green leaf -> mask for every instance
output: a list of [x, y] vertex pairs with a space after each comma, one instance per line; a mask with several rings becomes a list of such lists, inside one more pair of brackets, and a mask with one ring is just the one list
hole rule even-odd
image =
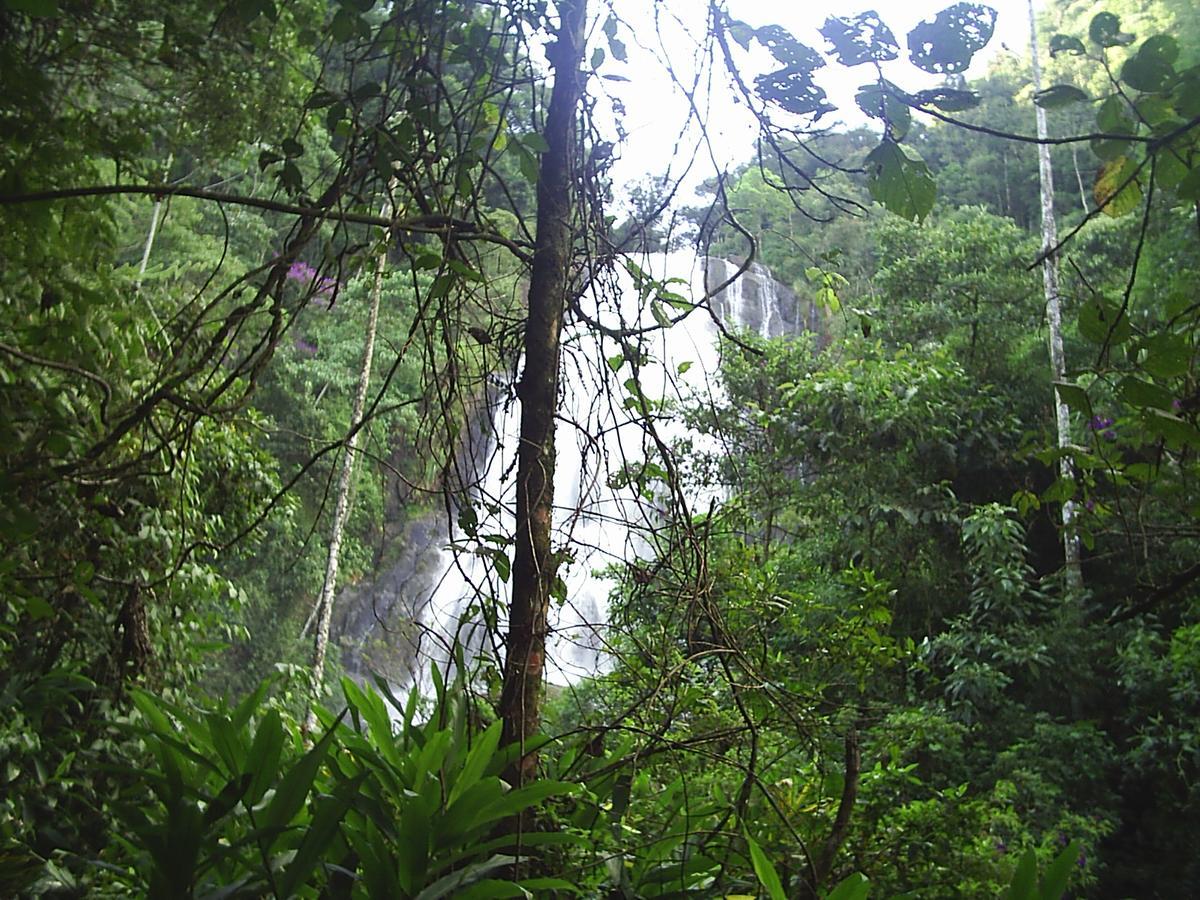
[[1200, 446], [1200, 431], [1196, 427], [1169, 411], [1155, 408], [1144, 409], [1143, 422], [1147, 431], [1175, 446], [1196, 448]]
[[1087, 94], [1080, 89], [1071, 85], [1060, 84], [1052, 86], [1036, 92], [1033, 97], [1034, 103], [1039, 106], [1046, 109], [1053, 109], [1088, 100]]
[[1183, 375], [1190, 369], [1192, 355], [1192, 350], [1187, 338], [1182, 335], [1169, 333], [1159, 335], [1145, 344], [1145, 357], [1141, 364], [1144, 371], [1157, 378], [1167, 379]]
[[478, 810], [477, 817], [478, 822], [483, 823], [511, 816], [539, 803], [550, 796], [573, 793], [578, 790], [578, 786], [570, 782], [546, 781], [536, 781], [512, 790]]
[[337, 835], [339, 827], [356, 798], [367, 775], [363, 773], [339, 786], [332, 797], [323, 797], [317, 802], [316, 811], [305, 829], [303, 839], [292, 860], [284, 870], [278, 886], [278, 896], [292, 897], [305, 882], [316, 867], [325, 862], [330, 845]]
[[1200, 164], [1196, 164], [1178, 183], [1175, 190], [1177, 195], [1182, 199], [1189, 200], [1195, 202], [1200, 202]]
[[[417, 894], [416, 900], [439, 900], [444, 897], [458, 896], [465, 892], [467, 887], [483, 879], [484, 876], [499, 869], [507, 867], [516, 861], [515, 857], [497, 854], [488, 859], [477, 862], [440, 879]], [[490, 897], [513, 896], [506, 893], [483, 893], [475, 896]]]
[[865, 900], [868, 896], [870, 885], [869, 879], [861, 873], [855, 873], [843, 879], [827, 896], [825, 900]]
[[25, 611], [30, 617], [37, 621], [54, 616], [54, 609], [45, 599], [39, 596], [30, 596], [25, 601]]
[[911, 124], [911, 109], [896, 96], [896, 88], [889, 82], [882, 80], [877, 82], [864, 85], [859, 88], [854, 101], [863, 112], [886, 123], [888, 136], [895, 141], [901, 141], [907, 133]]
[[1101, 12], [1092, 19], [1089, 28], [1089, 36], [1092, 41], [1100, 46], [1105, 48], [1128, 45], [1135, 40], [1135, 35], [1121, 32], [1119, 17], [1111, 13]]
[[868, 172], [868, 188], [872, 197], [890, 211], [906, 219], [921, 220], [931, 211], [936, 194], [936, 186], [927, 166], [919, 157], [911, 156], [896, 142], [886, 138], [868, 156], [865, 162]]
[[1134, 407], [1143, 408], [1149, 407], [1164, 410], [1171, 410], [1173, 397], [1170, 392], [1156, 385], [1128, 375], [1120, 381], [1117, 387], [1117, 393], [1124, 403]]
[[1076, 840], [1070, 842], [1067, 846], [1049, 865], [1041, 881], [1039, 900], [1059, 900], [1066, 889], [1072, 869], [1080, 856], [1081, 844]]
[[501, 550], [493, 550], [491, 554], [494, 567], [498, 576], [503, 583], [507, 583], [511, 574], [511, 563], [506, 553]]
[[1125, 154], [1105, 163], [1098, 174], [1093, 190], [1093, 195], [1098, 207], [1107, 215], [1114, 218], [1129, 214], [1141, 204], [1142, 190], [1137, 178], [1139, 165]]
[[1063, 34], [1056, 34], [1050, 38], [1049, 47], [1049, 51], [1052, 58], [1064, 53], [1068, 53], [1074, 55], [1084, 55], [1087, 51], [1082, 41], [1075, 37]]
[[1061, 401], [1075, 411], [1086, 414], [1090, 413], [1091, 405], [1086, 390], [1076, 384], [1062, 381], [1055, 381], [1054, 385]]
[[762, 885], [766, 889], [771, 900], [788, 900], [776, 869], [756, 841], [745, 831], [745, 837], [750, 852], [752, 864], [757, 878]]
[[484, 774], [491, 759], [497, 749], [500, 740], [502, 723], [497, 720], [477, 737], [474, 745], [469, 752], [460, 773], [456, 777], [448, 799], [448, 805], [452, 804], [462, 795], [465, 790], [475, 785]]
[[56, 15], [59, 11], [59, 0], [3, 0], [3, 6], [12, 11], [25, 13], [33, 17], [46, 17]]
[[1127, 85], [1139, 91], [1146, 92], [1159, 91], [1174, 75], [1174, 68], [1166, 59], [1153, 53], [1145, 54], [1140, 52], [1126, 61], [1121, 70], [1120, 77]]
[[257, 804], [277, 776], [284, 743], [284, 732], [279, 712], [272, 708], [258, 724], [255, 737], [245, 759], [244, 770], [253, 774], [253, 779], [247, 789], [246, 802], [250, 805]]
[[1105, 99], [1098, 109], [1096, 119], [1098, 128], [1103, 132], [1110, 134], [1136, 134], [1137, 126], [1130, 114], [1129, 107], [1119, 95], [1111, 95]]
[[1091, 298], [1082, 303], [1078, 320], [1078, 326], [1081, 336], [1093, 343], [1115, 345], [1122, 343], [1132, 335], [1132, 329], [1127, 316], [1121, 314], [1117, 306], [1096, 298]]
[[1006, 895], [1007, 900], [1036, 900], [1036, 882], [1037, 872], [1036, 857], [1033, 849], [1028, 849], [1022, 856], [1013, 877]]
[[540, 133], [532, 132], [522, 135], [521, 142], [530, 152], [538, 154], [546, 152], [549, 148], [547, 141]]
[[293, 819], [303, 806], [308, 797], [315, 776], [332, 742], [337, 726], [336, 721], [316, 745], [295, 763], [280, 782], [260, 822], [261, 827], [268, 829], [284, 828]]

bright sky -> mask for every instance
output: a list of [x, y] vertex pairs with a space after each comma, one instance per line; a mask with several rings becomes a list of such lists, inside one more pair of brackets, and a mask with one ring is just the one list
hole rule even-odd
[[[625, 126], [630, 135], [613, 170], [617, 185], [638, 180], [645, 173], [662, 174], [671, 160], [687, 110], [686, 100], [664, 72], [662, 60], [666, 58], [682, 80], [695, 76], [696, 35], [704, 34], [707, 0], [613, 0], [613, 6], [630, 30], [622, 28], [618, 35], [628, 47], [629, 63], [622, 65], [609, 58], [599, 69], [600, 75], [622, 75], [630, 81], [603, 82], [605, 88], [626, 106]], [[788, 29], [798, 40], [824, 52], [828, 48], [818, 29], [829, 15], [851, 16], [873, 8], [894, 32], [901, 47], [901, 59], [885, 66], [885, 73], [903, 88], [915, 90], [937, 85], [941, 79], [921, 72], [906, 61], [906, 34], [921, 21], [933, 18], [951, 0], [867, 0], [842, 7], [830, 1], [807, 3], [792, 0], [727, 0], [730, 14], [754, 27], [776, 23]], [[707, 92], [706, 118], [719, 166], [733, 166], [750, 158], [757, 129], [744, 107], [732, 103], [733, 90], [723, 81], [714, 80]], [[853, 102], [856, 87], [874, 78], [870, 65], [847, 68], [832, 61], [816, 75], [839, 112], [827, 115], [820, 124], [827, 127], [839, 121], [855, 126], [866, 121]], [[1027, 0], [990, 0], [998, 14], [995, 33], [988, 46], [976, 56], [967, 77], [981, 74], [994, 54], [1006, 52], [1002, 44], [1024, 55], [1028, 46]], [[693, 185], [714, 173], [706, 154], [686, 182]], [[680, 154], [690, 154], [698, 136], [693, 132], [680, 148]], [[593, 37], [594, 46], [605, 47], [604, 36], [598, 32]]]

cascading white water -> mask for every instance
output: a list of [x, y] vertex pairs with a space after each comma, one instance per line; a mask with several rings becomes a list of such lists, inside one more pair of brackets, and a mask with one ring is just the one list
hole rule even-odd
[[[620, 344], [578, 320], [564, 330], [560, 412], [556, 435], [555, 549], [569, 553], [562, 572], [567, 594], [559, 609], [553, 610], [546, 660], [547, 679], [563, 685], [604, 670], [609, 594], [616, 582], [603, 569], [633, 564], [648, 551], [647, 533], [662, 521], [662, 505], [653, 492], [640, 493], [627, 475], [659, 455], [638, 409], [626, 405], [634, 365], [620, 358]], [[585, 316], [611, 330], [642, 331], [642, 351], [637, 380], [643, 396], [652, 402], [654, 428], [666, 444], [689, 435], [677, 412], [680, 403], [717, 399], [720, 356], [716, 317], [727, 329], [751, 331], [770, 338], [803, 329], [806, 323], [793, 294], [780, 291], [767, 270], [755, 264], [745, 276], [668, 328], [656, 328], [664, 315], [676, 320], [685, 311], [677, 296], [657, 299], [637, 289], [629, 273], [602, 273], [580, 303]], [[468, 515], [477, 518], [473, 539], [461, 528], [452, 528], [451, 548], [441, 551], [440, 574], [431, 590], [410, 598], [421, 627], [409, 672], [418, 685], [428, 690], [428, 663], [435, 660], [445, 670], [451, 645], [457, 640], [469, 662], [483, 654], [500, 661], [503, 648], [486, 644], [503, 638], [508, 587], [495, 560], [499, 553], [510, 559], [517, 441], [520, 410], [511, 385], [494, 385], [486, 432], [472, 436], [478, 446], [470, 453], [478, 487]], [[737, 268], [721, 259], [668, 253], [639, 261], [646, 273], [675, 294], [694, 302], [733, 275]], [[715, 450], [704, 437], [690, 435], [698, 447]]]

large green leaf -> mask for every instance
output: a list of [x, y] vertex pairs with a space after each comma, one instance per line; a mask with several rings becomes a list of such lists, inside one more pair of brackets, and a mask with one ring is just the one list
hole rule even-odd
[[1072, 869], [1080, 857], [1081, 846], [1079, 841], [1071, 841], [1067, 846], [1049, 865], [1041, 881], [1039, 900], [1059, 900], [1066, 889]]
[[865, 161], [868, 172], [868, 188], [872, 197], [890, 211], [904, 218], [912, 220], [923, 220], [932, 209], [936, 193], [936, 185], [927, 165], [912, 151], [907, 150], [893, 140], [885, 138], [868, 156]]
[[1006, 900], [1037, 900], [1036, 893], [1037, 866], [1035, 852], [1029, 848], [1022, 856], [1015, 871], [1006, 896]]
[[752, 865], [758, 880], [767, 891], [771, 900], [788, 900], [779, 876], [774, 866], [759, 845], [750, 835], [747, 830], [745, 837], [750, 853]]
[[329, 728], [317, 744], [296, 762], [280, 782], [259, 823], [265, 829], [283, 828], [293, 819], [303, 806], [308, 797], [316, 774], [333, 740], [337, 728], [336, 724]]
[[827, 896], [825, 900], [866, 900], [869, 894], [870, 880], [860, 873], [855, 873], [843, 879]]

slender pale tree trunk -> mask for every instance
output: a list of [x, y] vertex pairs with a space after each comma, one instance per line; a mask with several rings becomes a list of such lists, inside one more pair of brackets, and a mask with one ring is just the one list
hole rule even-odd
[[[505, 665], [500, 705], [504, 742], [524, 744], [539, 728], [549, 600], [558, 567], [550, 546], [555, 457], [554, 428], [558, 388], [561, 332], [568, 288], [572, 246], [573, 166], [579, 154], [576, 117], [583, 90], [581, 70], [585, 42], [586, 0], [559, 0], [560, 23], [554, 41], [546, 50], [555, 77], [543, 135], [548, 149], [541, 155], [537, 193], [537, 228], [528, 299], [528, 313], [524, 337], [524, 369], [518, 391], [521, 404], [520, 441], [518, 451], [515, 548]], [[536, 753], [524, 753], [508, 775], [515, 784], [530, 780], [536, 767]]]
[[[386, 266], [388, 249], [386, 240], [377, 257], [370, 296], [368, 319], [363, 348], [363, 358], [352, 409], [349, 432], [343, 451], [325, 572], [320, 596], [315, 608], [317, 621], [314, 645], [311, 698], [303, 732], [310, 735], [316, 727], [315, 705], [322, 689], [335, 593], [345, 526], [349, 515], [357, 449], [370, 381], [383, 277]], [[384, 210], [385, 216], [390, 208], [390, 204]]]
[[[163, 198], [159, 195], [154, 201], [151, 220], [146, 238], [135, 284], [135, 293], [140, 295], [142, 284], [155, 241], [160, 220]], [[151, 303], [148, 299], [145, 304], [151, 316], [160, 332], [163, 326], [156, 313]], [[164, 169], [162, 180], [164, 184], [168, 181], [173, 160], [173, 153], [170, 153]]]
[[[1054, 207], [1054, 186], [1049, 145], [1038, 144], [1042, 227], [1043, 277], [1052, 375], [1055, 381], [1063, 381], [1066, 369], [1062, 335], [1062, 325], [1057, 256], [1052, 250], [1057, 244], [1057, 231]], [[1064, 533], [1064, 556], [1068, 585], [1075, 590], [1082, 586], [1079, 539], [1075, 533], [1075, 503], [1068, 499], [1062, 506], [1061, 514]], [[1034, 91], [1041, 91], [1041, 75], [1037, 30], [1033, 0], [1028, 0], [1031, 57]], [[1055, 412], [1058, 447], [1065, 448], [1070, 444], [1070, 421], [1069, 408], [1055, 389]], [[1035, 106], [1037, 134], [1041, 140], [1047, 137], [1046, 115], [1043, 107]], [[1073, 464], [1064, 456], [1059, 463], [1060, 476], [1065, 479], [1074, 478]]]

